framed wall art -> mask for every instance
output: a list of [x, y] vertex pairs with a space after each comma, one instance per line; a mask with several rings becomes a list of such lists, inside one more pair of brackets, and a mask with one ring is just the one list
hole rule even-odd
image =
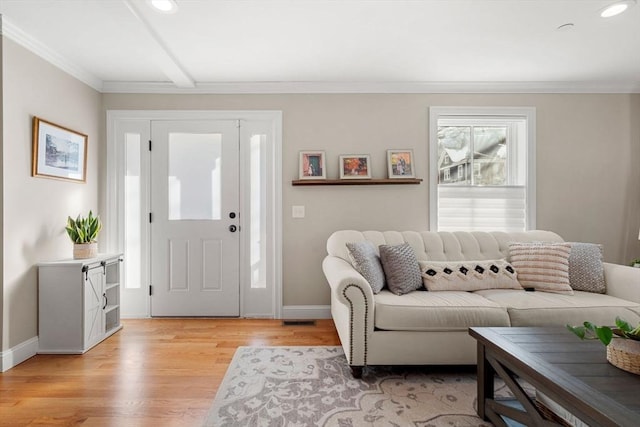
[[370, 179], [371, 175], [370, 156], [358, 154], [358, 155], [339, 155], [340, 179]]
[[33, 123], [32, 171], [32, 176], [65, 180], [77, 182], [86, 182], [86, 168], [88, 136], [34, 116]]
[[299, 157], [299, 179], [326, 179], [325, 156], [324, 151], [301, 151]]
[[387, 151], [387, 156], [388, 172], [389, 178], [414, 178], [415, 176], [413, 158], [413, 151], [409, 149], [391, 149]]

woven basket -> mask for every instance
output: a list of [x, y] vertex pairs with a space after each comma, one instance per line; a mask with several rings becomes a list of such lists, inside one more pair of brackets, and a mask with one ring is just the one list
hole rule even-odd
[[607, 360], [613, 365], [625, 371], [640, 375], [640, 341], [636, 341], [628, 339], [616, 339], [614, 338], [607, 347]]
[[98, 248], [97, 243], [93, 242], [94, 243], [85, 243], [81, 244], [75, 243], [73, 250], [73, 259], [84, 259], [95, 258], [98, 252], [97, 250]]

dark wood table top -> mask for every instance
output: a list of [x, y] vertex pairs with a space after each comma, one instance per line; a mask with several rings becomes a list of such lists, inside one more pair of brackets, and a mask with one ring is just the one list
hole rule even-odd
[[491, 351], [499, 352], [507, 359], [517, 361], [525, 370], [529, 370], [538, 381], [543, 381], [545, 386], [552, 384], [570, 393], [569, 398], [579, 400], [588, 406], [604, 413], [613, 413], [620, 417], [620, 425], [627, 425], [628, 420], [635, 420], [636, 425], [640, 425], [640, 376], [621, 370], [607, 362], [605, 345], [596, 340], [581, 340], [565, 328], [505, 327], [493, 328], [470, 328], [469, 333]]

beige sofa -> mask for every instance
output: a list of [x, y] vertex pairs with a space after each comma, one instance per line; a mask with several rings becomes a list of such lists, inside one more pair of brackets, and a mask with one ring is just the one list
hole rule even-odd
[[476, 343], [468, 334], [468, 328], [474, 326], [541, 326], [579, 324], [586, 320], [599, 324], [612, 324], [617, 315], [632, 323], [640, 322], [640, 269], [604, 263], [606, 294], [576, 291], [573, 295], [506, 289], [494, 289], [471, 292], [453, 291], [415, 291], [399, 296], [384, 289], [375, 295], [365, 278], [355, 270], [351, 263], [346, 243], [368, 240], [377, 248], [381, 244], [396, 245], [406, 242], [410, 244], [418, 260], [431, 261], [488, 260], [509, 258], [509, 242], [562, 242], [560, 235], [547, 231], [533, 231], [513, 233], [495, 232], [389, 232], [344, 230], [333, 233], [327, 241], [327, 255], [323, 262], [323, 270], [331, 289], [331, 312], [346, 355], [355, 377], [362, 374], [362, 367], [369, 365], [395, 365], [476, 364]]

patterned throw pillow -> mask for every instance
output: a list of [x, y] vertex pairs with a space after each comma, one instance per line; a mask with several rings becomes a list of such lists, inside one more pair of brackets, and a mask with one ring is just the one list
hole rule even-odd
[[518, 281], [516, 270], [504, 259], [499, 260], [465, 261], [448, 261], [444, 262], [428, 261], [419, 261], [424, 285], [430, 291], [472, 291], [490, 289], [523, 289]]
[[422, 280], [419, 266], [414, 251], [408, 243], [398, 245], [379, 245], [380, 256], [386, 279], [387, 285], [390, 291], [398, 296], [422, 288]]
[[571, 242], [571, 253], [569, 259], [569, 278], [570, 286], [575, 290], [597, 293], [606, 293], [606, 286], [604, 274], [603, 257], [603, 249], [602, 245], [590, 243], [585, 243]]
[[532, 243], [510, 243], [509, 246], [511, 263], [518, 273], [518, 279], [523, 288], [533, 288], [538, 291], [551, 292], [565, 294], [573, 294], [573, 290], [569, 284], [569, 259], [571, 248], [571, 243], [547, 243], [536, 242]]
[[371, 287], [374, 294], [378, 293], [385, 287], [385, 277], [381, 262], [373, 244], [368, 241], [363, 241], [354, 243], [346, 243], [348, 250], [349, 256], [354, 267], [367, 281]]

